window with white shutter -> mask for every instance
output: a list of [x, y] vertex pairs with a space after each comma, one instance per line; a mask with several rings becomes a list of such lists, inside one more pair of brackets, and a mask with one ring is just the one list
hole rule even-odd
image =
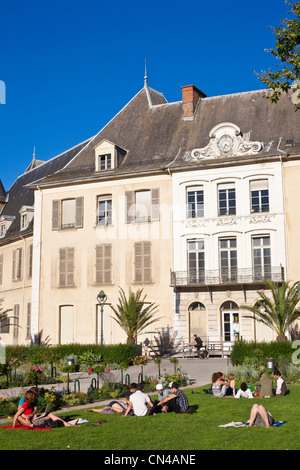
[[52, 200], [52, 231], [57, 230], [75, 228], [83, 228], [83, 221], [84, 197], [78, 197], [78, 198], [59, 200]]
[[61, 248], [59, 251], [59, 287], [74, 287], [74, 266], [75, 248]]
[[135, 283], [151, 283], [151, 242], [137, 242], [134, 246], [135, 273]]
[[20, 281], [22, 278], [22, 248], [19, 248], [13, 251], [13, 260], [12, 273], [12, 277], [13, 281]]
[[126, 191], [125, 194], [126, 208], [125, 206], [126, 214], [126, 223], [130, 223], [133, 222], [138, 223], [160, 221], [160, 192], [159, 188], [153, 188], [153, 189], [134, 191]]
[[96, 284], [102, 285], [103, 284], [111, 284], [112, 280], [112, 272], [111, 268], [112, 262], [112, 248], [111, 244], [102, 244], [96, 246]]

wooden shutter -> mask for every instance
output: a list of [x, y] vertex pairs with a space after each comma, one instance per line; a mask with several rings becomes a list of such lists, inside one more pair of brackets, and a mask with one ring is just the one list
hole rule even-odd
[[83, 215], [84, 203], [84, 199], [83, 197], [79, 197], [77, 198], [76, 199], [76, 207], [75, 224], [75, 228], [82, 228], [83, 226]]
[[16, 279], [16, 260], [17, 250], [14, 250], [13, 253], [12, 271], [12, 280], [15, 281]]
[[60, 230], [61, 226], [60, 225], [60, 204], [61, 204], [60, 200], [53, 200], [52, 203], [52, 230]]
[[158, 188], [153, 188], [151, 191], [151, 221], [159, 221], [160, 219], [160, 189]]
[[134, 192], [132, 191], [126, 191], [125, 194], [125, 208], [126, 214], [125, 223], [131, 223], [135, 218], [135, 211], [134, 196]]
[[111, 284], [111, 266], [112, 248], [111, 244], [96, 245], [96, 284]]
[[0, 284], [2, 284], [3, 280], [3, 254], [1, 254], [0, 257]]
[[17, 279], [20, 280], [22, 279], [22, 248], [19, 248], [17, 251]]
[[67, 286], [71, 287], [74, 286], [74, 256], [75, 252], [74, 248], [63, 248], [59, 250], [59, 286]]
[[27, 303], [27, 313], [26, 330], [26, 338], [29, 339], [31, 334], [31, 302]]
[[143, 245], [143, 252], [144, 250], [143, 257], [143, 267], [144, 283], [150, 283], [151, 281], [151, 243], [149, 242], [144, 242]]
[[138, 242], [134, 244], [135, 256], [135, 283], [151, 283], [151, 242]]

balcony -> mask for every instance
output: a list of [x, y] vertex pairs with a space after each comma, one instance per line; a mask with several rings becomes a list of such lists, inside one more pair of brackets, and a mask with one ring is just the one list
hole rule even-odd
[[262, 269], [254, 269], [250, 268], [234, 269], [230, 271], [210, 270], [206, 270], [195, 273], [187, 271], [183, 271], [171, 272], [171, 287], [189, 287], [222, 286], [228, 286], [252, 284], [263, 284], [265, 279], [277, 282], [284, 282], [284, 269], [281, 265], [280, 267], [269, 267]]

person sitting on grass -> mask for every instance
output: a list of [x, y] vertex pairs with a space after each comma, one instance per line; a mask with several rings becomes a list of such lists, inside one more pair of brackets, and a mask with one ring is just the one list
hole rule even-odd
[[14, 417], [13, 423], [13, 427], [16, 427], [17, 424], [30, 428], [39, 427], [52, 427], [52, 424], [57, 421], [61, 422], [60, 426], [72, 426], [77, 424], [78, 419], [72, 423], [68, 423], [63, 420], [52, 413], [50, 413], [44, 417], [35, 419], [33, 424], [34, 401], [36, 397], [35, 393], [31, 391], [26, 391], [24, 398], [24, 402], [22, 406], [18, 410]]
[[251, 391], [248, 387], [246, 382], [242, 382], [244, 383], [241, 383], [240, 388], [235, 395], [235, 398], [241, 398], [239, 397], [252, 399], [253, 395]]
[[142, 384], [138, 384], [136, 392], [131, 394], [129, 398], [129, 404], [125, 412], [125, 413], [121, 415], [125, 417], [130, 415], [132, 409], [135, 416], [145, 416], [153, 413], [153, 404], [149, 396], [144, 393], [144, 389]]
[[227, 389], [227, 385], [224, 379], [224, 374], [220, 372], [214, 372], [212, 376], [212, 384], [211, 391], [212, 389], [212, 394], [217, 397], [224, 397], [226, 394]]
[[18, 410], [14, 417], [13, 424], [14, 427], [18, 424], [28, 427], [33, 427], [32, 421], [34, 414], [34, 402], [36, 398], [35, 394], [31, 391], [27, 391], [24, 396], [24, 401], [22, 405], [18, 407]]
[[[33, 403], [33, 408], [32, 417], [33, 419], [36, 415], [39, 403], [38, 400], [39, 393], [39, 389], [36, 387], [32, 387], [26, 391], [31, 392], [33, 392], [35, 395], [35, 399]], [[19, 400], [18, 409], [18, 410], [21, 408], [24, 403], [24, 397], [23, 397]], [[28, 414], [28, 418], [30, 419], [30, 417]]]
[[287, 388], [285, 380], [281, 377], [281, 374], [279, 370], [275, 370], [274, 372], [274, 376], [276, 380], [276, 388], [275, 395], [278, 396], [285, 396], [287, 393]]
[[195, 410], [190, 407], [187, 396], [179, 388], [178, 384], [175, 382], [170, 382], [169, 386], [171, 394], [165, 396], [158, 404], [163, 406], [163, 412], [172, 411], [176, 413], [193, 413]]

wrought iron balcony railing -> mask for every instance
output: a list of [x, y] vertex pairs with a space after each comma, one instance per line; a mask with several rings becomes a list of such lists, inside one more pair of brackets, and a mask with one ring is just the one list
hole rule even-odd
[[275, 282], [284, 282], [284, 269], [281, 265], [280, 267], [269, 267], [262, 269], [256, 269], [248, 268], [227, 270], [206, 270], [197, 272], [187, 271], [183, 271], [171, 272], [171, 287], [184, 286], [188, 287], [197, 286], [215, 286], [239, 284], [249, 284], [262, 283], [265, 279], [274, 281]]

